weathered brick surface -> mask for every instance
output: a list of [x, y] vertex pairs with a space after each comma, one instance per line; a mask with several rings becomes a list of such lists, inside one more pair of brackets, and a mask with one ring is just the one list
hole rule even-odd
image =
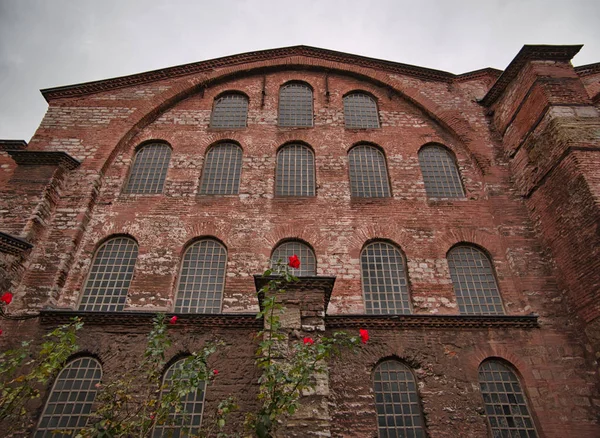
[[[541, 436], [598, 436], [597, 414], [598, 394], [594, 363], [600, 332], [596, 327], [598, 283], [598, 202], [600, 191], [597, 151], [579, 151], [564, 157], [569, 147], [597, 147], [598, 115], [588, 96], [591, 84], [581, 80], [568, 63], [537, 61], [527, 64], [490, 110], [477, 103], [493, 85], [493, 76], [482, 75], [449, 81], [306, 56], [290, 56], [255, 61], [71, 98], [50, 99], [50, 109], [28, 148], [35, 150], [64, 151], [82, 162], [79, 168], [58, 176], [39, 166], [30, 182], [8, 157], [0, 156], [2, 231], [20, 234], [41, 210], [36, 246], [24, 261], [4, 260], [0, 272], [10, 272], [16, 310], [32, 311], [47, 306], [76, 309], [95, 249], [113, 234], [128, 234], [139, 243], [139, 254], [127, 301], [127, 309], [166, 311], [172, 309], [182, 255], [191, 240], [207, 235], [223, 241], [228, 253], [223, 313], [256, 311], [258, 307], [252, 276], [263, 271], [274, 247], [283, 239], [300, 238], [315, 248], [318, 275], [336, 277], [328, 314], [364, 314], [359, 261], [362, 247], [372, 239], [385, 239], [399, 245], [406, 260], [413, 313], [458, 315], [446, 255], [451, 246], [464, 241], [480, 245], [490, 254], [507, 315], [540, 314], [540, 329], [377, 329], [366, 349], [331, 363], [329, 409], [332, 436], [375, 436], [376, 429], [371, 382], [372, 368], [384, 357], [397, 356], [415, 368], [430, 437], [480, 437], [488, 433], [477, 383], [477, 366], [487, 357], [503, 357], [520, 372]], [[307, 143], [315, 152], [317, 195], [312, 198], [277, 198], [274, 194], [275, 156], [280, 145], [296, 141]], [[386, 156], [393, 197], [385, 199], [350, 198], [347, 152], [360, 141], [380, 145]], [[427, 199], [417, 154], [422, 145], [439, 142], [454, 151], [466, 192], [464, 200]], [[206, 150], [223, 139], [239, 143], [244, 152], [239, 195], [202, 197], [198, 192]], [[135, 195], [122, 193], [137, 145], [148, 140], [165, 140], [173, 150], [163, 194]], [[314, 128], [281, 128], [277, 126], [278, 87], [290, 80], [306, 80], [314, 90]], [[240, 350], [220, 367], [231, 367], [231, 379], [221, 372], [223, 389], [215, 390], [214, 401], [231, 389], [244, 392], [246, 406], [250, 406], [257, 376], [252, 366], [253, 345], [248, 332], [233, 330], [224, 334]], [[214, 99], [226, 90], [242, 90], [249, 98], [248, 128], [232, 130], [211, 129], [209, 123]], [[381, 129], [357, 130], [344, 128], [343, 95], [353, 90], [366, 90], [378, 100]], [[100, 328], [86, 329], [85, 343], [96, 338], [101, 359], [116, 365], [128, 348], [140, 342], [140, 332], [126, 327]], [[185, 332], [179, 340], [200, 345], [208, 334]], [[40, 329], [32, 321], [23, 334], [37, 335]], [[582, 336], [582, 318], [588, 322], [588, 336]]]

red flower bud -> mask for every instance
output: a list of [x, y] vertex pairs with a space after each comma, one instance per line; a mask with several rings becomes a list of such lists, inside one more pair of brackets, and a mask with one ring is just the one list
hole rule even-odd
[[155, 414], [151, 414], [150, 416], [150, 420], [154, 420], [155, 418]]
[[297, 269], [300, 267], [300, 261], [297, 255], [293, 255], [289, 257], [289, 261], [288, 265], [292, 268]]
[[0, 301], [4, 302], [8, 306], [11, 302], [13, 298], [13, 294], [9, 292], [5, 292], [0, 298]]
[[177, 316], [172, 316], [169, 321], [170, 324], [175, 324], [177, 322], [178, 318]]
[[312, 338], [308, 337], [304, 337], [303, 341], [305, 345], [310, 345], [314, 344], [314, 340]]
[[0, 328], [0, 334], [1, 336], [3, 332]]
[[215, 375], [215, 376], [219, 374], [219, 371], [217, 369], [213, 369], [213, 375]]
[[360, 337], [363, 344], [366, 344], [369, 339], [369, 335], [368, 330], [364, 329], [359, 329]]

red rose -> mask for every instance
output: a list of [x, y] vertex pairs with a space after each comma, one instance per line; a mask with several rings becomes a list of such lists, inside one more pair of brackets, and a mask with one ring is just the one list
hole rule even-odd
[[296, 254], [294, 255], [289, 257], [289, 261], [288, 265], [292, 268], [297, 269], [300, 267], [300, 261]]
[[314, 344], [314, 340], [313, 339], [309, 337], [305, 337], [303, 340], [304, 344], [307, 345], [307, 344], [310, 345]]
[[8, 305], [11, 303], [13, 296], [13, 294], [9, 292], [5, 292], [0, 298], [0, 301], [4, 302], [7, 306]]
[[150, 420], [154, 420], [155, 418], [155, 414], [151, 414], [150, 416]]
[[369, 339], [369, 335], [368, 330], [364, 329], [360, 329], [359, 331], [361, 340], [363, 344], [366, 344]]
[[0, 334], [1, 336], [3, 332], [0, 328]]
[[215, 376], [219, 374], [219, 371], [217, 369], [213, 369], [213, 375], [215, 375]]
[[177, 316], [172, 316], [169, 321], [170, 324], [175, 324], [177, 322], [178, 318]]

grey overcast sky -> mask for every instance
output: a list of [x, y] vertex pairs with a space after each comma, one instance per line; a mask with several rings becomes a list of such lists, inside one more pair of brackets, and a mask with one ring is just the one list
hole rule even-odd
[[585, 44], [573, 62], [578, 65], [600, 62], [600, 0], [306, 0], [300, 1], [268, 0], [0, 0], [0, 138], [30, 140], [48, 107], [39, 89], [103, 79], [256, 50], [303, 44], [458, 73], [489, 67], [504, 69], [524, 44]]

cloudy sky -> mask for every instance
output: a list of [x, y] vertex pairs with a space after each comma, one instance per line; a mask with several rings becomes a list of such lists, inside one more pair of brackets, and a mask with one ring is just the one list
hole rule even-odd
[[573, 61], [576, 66], [600, 61], [600, 0], [351, 0], [82, 0], [0, 0], [0, 138], [30, 140], [48, 106], [38, 90], [46, 88], [114, 77], [255, 50], [303, 44], [459, 73], [486, 67], [505, 68], [524, 44], [586, 44]]

